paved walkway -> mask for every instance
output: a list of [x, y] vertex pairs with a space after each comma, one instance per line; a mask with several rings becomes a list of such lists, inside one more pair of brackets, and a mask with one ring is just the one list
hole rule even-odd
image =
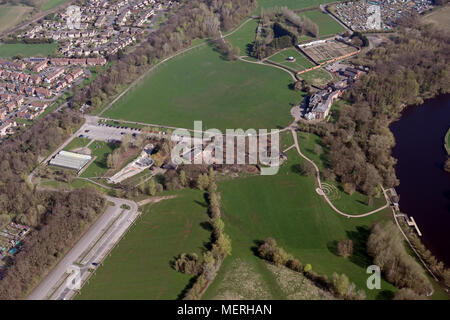
[[343, 212], [335, 207], [326, 194], [323, 190], [321, 181], [320, 176], [320, 171], [317, 165], [313, 161], [308, 158], [301, 152], [296, 132], [294, 129], [291, 129], [296, 149], [300, 156], [313, 165], [316, 173], [316, 179], [319, 187], [317, 190], [318, 194], [324, 197], [325, 200], [335, 212], [339, 213], [339, 214], [348, 218], [358, 218], [368, 216], [383, 210], [390, 206], [388, 202], [383, 206], [379, 208], [369, 212], [360, 214], [348, 214]]

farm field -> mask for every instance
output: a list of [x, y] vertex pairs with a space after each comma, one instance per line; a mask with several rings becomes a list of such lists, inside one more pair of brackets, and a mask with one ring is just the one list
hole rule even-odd
[[68, 1], [66, 0], [49, 0], [45, 2], [46, 3], [42, 5], [41, 10], [42, 11], [46, 11], [54, 8], [55, 7], [64, 3]]
[[28, 6], [24, 6], [4, 4], [5, 5], [0, 5], [0, 32], [6, 31], [22, 21], [22, 20], [28, 13], [32, 11], [33, 8]]
[[57, 47], [57, 43], [33, 44], [25, 44], [19, 43], [21, 44], [4, 44], [0, 45], [0, 57], [4, 57], [9, 58], [19, 54], [23, 55], [24, 57], [39, 56], [47, 56], [54, 52]]
[[301, 9], [315, 7], [321, 5], [319, 4], [324, 4], [332, 2], [336, 2], [335, 1], [329, 0], [258, 0], [259, 8], [259, 9], [263, 8], [265, 9], [275, 7], [275, 6], [282, 7], [284, 6], [289, 8], [290, 9]]
[[[366, 218], [348, 219], [334, 212], [316, 192], [314, 178], [302, 176], [296, 172], [295, 168], [301, 161], [295, 149], [288, 151], [288, 161], [282, 167], [276, 176], [257, 176], [223, 182], [218, 186], [221, 193], [225, 230], [231, 236], [233, 249], [232, 255], [225, 260], [214, 282], [209, 288], [203, 298], [210, 299], [227, 295], [226, 289], [235, 286], [250, 277], [257, 278], [263, 285], [264, 290], [257, 297], [251, 296], [243, 298], [261, 298], [265, 296], [275, 299], [285, 299], [286, 295], [276, 282], [273, 275], [268, 271], [264, 261], [255, 256], [253, 251], [258, 242], [270, 236], [277, 240], [278, 244], [290, 253], [299, 258], [302, 263], [310, 263], [316, 272], [330, 276], [333, 272], [345, 273], [356, 285], [358, 289], [366, 289], [366, 267], [373, 262], [365, 252], [365, 242], [369, 234], [368, 226], [375, 220], [391, 219], [389, 209]], [[346, 259], [336, 255], [336, 242], [344, 238], [349, 238], [354, 241], [355, 249], [354, 255]], [[391, 295], [396, 288], [382, 280], [382, 290], [365, 290], [369, 299], [383, 298]], [[246, 266], [247, 271], [240, 277], [235, 276], [236, 261]], [[232, 296], [243, 293], [235, 292]]]
[[323, 69], [322, 68], [318, 68], [298, 75], [298, 77], [304, 80], [308, 83], [315, 86], [320, 87], [322, 87], [326, 85], [329, 81], [333, 80], [333, 76]]
[[142, 208], [143, 214], [105, 261], [92, 277], [76, 299], [176, 299], [188, 284], [192, 276], [175, 271], [170, 265], [170, 261], [181, 252], [201, 254], [209, 240], [210, 232], [201, 225], [208, 220], [203, 193], [195, 190], [185, 190], [174, 193], [179, 197], [162, 201], [151, 206], [148, 205]]
[[256, 32], [259, 22], [260, 21], [256, 19], [252, 19], [252, 20], [248, 22], [244, 25], [238, 30], [226, 38], [226, 41], [230, 43], [234, 47], [238, 47], [240, 51], [240, 55], [249, 55], [251, 50], [252, 43], [254, 42], [256, 36]]
[[162, 65], [103, 114], [103, 117], [187, 128], [193, 128], [194, 120], [203, 120], [203, 129], [210, 128], [224, 129], [229, 128], [269, 128], [284, 127], [292, 121], [290, 110], [292, 104], [297, 103], [300, 98], [296, 92], [288, 89], [293, 80], [287, 72], [270, 66], [238, 61], [227, 61], [211, 48], [207, 46], [203, 46], [173, 59]]
[[[285, 50], [278, 53], [269, 58], [269, 60], [282, 65], [296, 72], [298, 72], [312, 67], [316, 64], [314, 64], [296, 49], [292, 48]], [[296, 61], [288, 61], [287, 58], [291, 56], [294, 57]]]
[[319, 10], [314, 10], [310, 11], [302, 12], [298, 14], [301, 17], [306, 17], [316, 23], [319, 29], [319, 37], [330, 36], [335, 34], [340, 33], [345, 31], [344, 27], [343, 27], [329, 15]]

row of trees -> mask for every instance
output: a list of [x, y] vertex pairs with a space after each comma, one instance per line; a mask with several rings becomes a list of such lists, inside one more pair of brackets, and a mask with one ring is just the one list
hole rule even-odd
[[[212, 236], [211, 249], [207, 251], [203, 254], [203, 260], [199, 269], [198, 258], [196, 261], [194, 255], [188, 255], [194, 259], [176, 259], [175, 266], [180, 265], [179, 269], [197, 271], [197, 277], [194, 284], [186, 292], [184, 299], [191, 300], [195, 300], [200, 299], [203, 292], [207, 285], [213, 281], [224, 259], [231, 254], [231, 240], [228, 235], [224, 232], [224, 223], [221, 218], [220, 203], [220, 196], [215, 189], [217, 189], [214, 169], [208, 175], [209, 183], [207, 188], [208, 212], [210, 218], [209, 223], [212, 229]], [[187, 257], [187, 255], [181, 255], [180, 258]]]
[[432, 26], [423, 26], [417, 21], [406, 27], [401, 27], [395, 35], [390, 35], [390, 42], [371, 50], [366, 55], [355, 59], [356, 64], [370, 67], [370, 73], [363, 75], [343, 97], [352, 105], [340, 110], [338, 120], [334, 123], [324, 123], [313, 125], [300, 125], [301, 129], [318, 134], [329, 150], [327, 158], [329, 167], [326, 171], [327, 178], [335, 178], [343, 184], [347, 184], [350, 189], [355, 189], [371, 196], [376, 195], [376, 187], [381, 183], [388, 187], [396, 186], [399, 182], [396, 177], [394, 167], [396, 161], [391, 155], [391, 150], [395, 143], [394, 137], [389, 129], [389, 124], [397, 118], [406, 105], [415, 104], [435, 95], [450, 92], [450, 34], [442, 31], [437, 32]]
[[330, 279], [325, 275], [320, 275], [312, 271], [312, 267], [309, 263], [303, 266], [300, 260], [287, 253], [284, 249], [278, 246], [276, 240], [270, 237], [258, 246], [258, 253], [260, 257], [278, 266], [284, 266], [296, 272], [304, 273], [303, 274], [321, 288], [330, 292], [339, 298], [346, 299], [365, 299], [366, 296], [364, 290], [360, 290], [356, 291], [356, 287], [354, 283], [350, 282], [349, 278], [344, 274], [333, 273]]
[[385, 224], [378, 223], [373, 226], [367, 244], [368, 253], [373, 257], [374, 264], [378, 265], [383, 272], [387, 280], [400, 288], [409, 288], [419, 295], [430, 295], [433, 291], [432, 286], [426, 277], [422, 268], [406, 251], [402, 237], [395, 225], [390, 221]]
[[432, 253], [431, 251], [427, 249], [415, 232], [407, 225], [402, 223], [402, 226], [410, 241], [424, 261], [426, 262], [428, 266], [432, 271], [442, 282], [448, 288], [450, 288], [450, 269], [445, 266], [443, 262], [438, 260]]

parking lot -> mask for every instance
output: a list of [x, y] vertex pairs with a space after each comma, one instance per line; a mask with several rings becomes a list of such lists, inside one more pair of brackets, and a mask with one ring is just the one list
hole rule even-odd
[[127, 134], [131, 134], [131, 135], [135, 136], [142, 133], [141, 129], [130, 128], [126, 127], [118, 127], [110, 125], [104, 124], [95, 124], [89, 123], [91, 124], [85, 124], [81, 129], [79, 137], [88, 138], [86, 139], [104, 141], [106, 142], [121, 141], [123, 137]]

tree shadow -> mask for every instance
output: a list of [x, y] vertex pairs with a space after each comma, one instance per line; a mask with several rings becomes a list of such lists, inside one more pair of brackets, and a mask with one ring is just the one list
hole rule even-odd
[[252, 54], [255, 42], [250, 43], [246, 44], [246, 47], [245, 52], [248, 56], [252, 56], [250, 55]]
[[327, 247], [329, 251], [333, 254], [337, 256], [340, 256], [338, 252], [337, 245], [338, 245], [338, 241], [336, 240], [332, 241], [331, 241], [327, 243]]
[[189, 281], [189, 282], [186, 286], [180, 293], [177, 297], [177, 300], [183, 300], [183, 299], [187, 293], [193, 286], [197, 280], [198, 276], [193, 276]]
[[376, 296], [376, 300], [393, 300], [395, 293], [389, 290], [381, 290]]
[[213, 230], [211, 223], [207, 221], [203, 221], [205, 222], [202, 222], [199, 224], [204, 230], [212, 232]]
[[255, 256], [259, 258], [258, 247], [264, 243], [264, 241], [262, 240], [255, 240], [253, 241], [254, 245], [250, 249]]
[[353, 253], [348, 259], [352, 262], [361, 267], [365, 268], [373, 263], [372, 259], [367, 253], [367, 242], [370, 235], [370, 231], [368, 227], [358, 226], [356, 231], [347, 231], [347, 237], [353, 241]]
[[295, 164], [291, 165], [290, 170], [291, 168], [291, 172], [302, 175], [302, 169], [300, 164]]
[[196, 200], [194, 200], [194, 202], [202, 207], [207, 208], [208, 208], [208, 204], [204, 202]]

